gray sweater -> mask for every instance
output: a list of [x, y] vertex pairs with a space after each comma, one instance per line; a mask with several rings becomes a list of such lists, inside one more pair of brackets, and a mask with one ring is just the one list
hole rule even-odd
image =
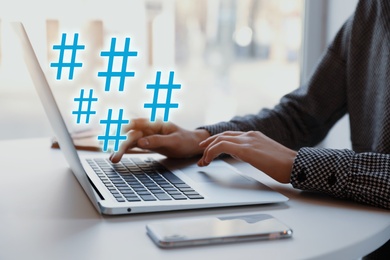
[[[263, 109], [258, 114], [236, 117], [229, 121], [202, 127], [213, 135], [228, 130], [246, 131], [253, 130], [261, 131], [271, 138], [290, 148], [299, 151], [294, 163], [291, 176], [291, 183], [295, 188], [324, 192], [340, 198], [346, 198], [373, 205], [390, 209], [390, 58], [390, 0], [360, 0], [355, 12], [342, 27], [324, 54], [309, 81], [296, 90], [282, 98], [279, 104], [272, 109]], [[350, 114], [351, 138], [353, 150], [322, 149], [313, 147], [323, 140], [333, 125], [346, 113]]]

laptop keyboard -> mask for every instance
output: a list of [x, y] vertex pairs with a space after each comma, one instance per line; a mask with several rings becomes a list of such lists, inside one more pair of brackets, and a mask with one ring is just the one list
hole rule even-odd
[[153, 201], [186, 200], [205, 199], [201, 195], [161, 164], [153, 159], [142, 160], [138, 158], [123, 158], [120, 163], [113, 164], [107, 159], [98, 158], [94, 159], [87, 159], [87, 161], [94, 171], [118, 202], [126, 202]]

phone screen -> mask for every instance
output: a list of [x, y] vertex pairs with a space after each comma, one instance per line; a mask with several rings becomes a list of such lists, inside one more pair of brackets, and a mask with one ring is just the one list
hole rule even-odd
[[151, 223], [146, 226], [147, 233], [158, 246], [163, 247], [172, 247], [198, 245], [244, 241], [267, 239], [287, 238], [292, 236], [292, 229], [270, 215], [266, 214], [254, 214], [247, 215], [220, 217], [211, 217], [167, 220]]

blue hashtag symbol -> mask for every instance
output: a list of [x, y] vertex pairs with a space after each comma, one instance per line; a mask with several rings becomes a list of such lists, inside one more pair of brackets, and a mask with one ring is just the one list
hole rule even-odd
[[[108, 111], [107, 120], [100, 120], [100, 124], [106, 124], [106, 128], [105, 135], [99, 136], [98, 135], [98, 140], [103, 140], [103, 150], [105, 153], [108, 149], [109, 141], [113, 141], [115, 142], [114, 149], [115, 153], [119, 148], [119, 144], [121, 140], [126, 140], [128, 136], [124, 135], [125, 136], [121, 135], [121, 130], [122, 124], [128, 124], [129, 120], [122, 119], [123, 115], [123, 109], [119, 109], [119, 113], [118, 118], [117, 120], [113, 120], [112, 117], [112, 109], [108, 109]], [[112, 124], [116, 124], [117, 125], [116, 132], [114, 135], [110, 135], [110, 128]]]
[[[173, 84], [174, 72], [172, 71], [170, 72], [169, 77], [169, 83], [167, 84], [160, 84], [161, 76], [161, 71], [158, 71], [156, 75], [156, 80], [155, 84], [149, 84], [147, 85], [147, 89], [154, 89], [154, 93], [153, 102], [151, 103], [146, 103], [144, 104], [144, 108], [150, 108], [152, 109], [151, 114], [150, 121], [154, 122], [156, 119], [156, 110], [159, 108], [165, 108], [163, 121], [168, 121], [169, 113], [169, 109], [174, 108], [178, 108], [179, 105], [176, 103], [171, 103], [172, 90], [175, 89], [180, 89], [182, 85], [178, 84]], [[166, 99], [165, 103], [158, 103], [158, 99], [159, 91], [163, 89], [167, 89]]]
[[[106, 77], [105, 91], [110, 91], [111, 79], [113, 77], [120, 77], [119, 87], [119, 91], [124, 91], [125, 77], [134, 77], [135, 73], [127, 71], [127, 65], [128, 57], [137, 56], [137, 51], [129, 51], [130, 43], [130, 38], [125, 38], [125, 45], [123, 51], [115, 51], [116, 41], [116, 37], [111, 39], [110, 51], [102, 51], [100, 56], [106, 56], [109, 58], [108, 63], [107, 72], [98, 72], [98, 77]], [[120, 71], [113, 72], [113, 62], [115, 57], [122, 57], [122, 67]]]
[[[61, 44], [59, 45], [53, 45], [53, 50], [59, 50], [60, 52], [59, 56], [59, 60], [56, 64], [54, 62], [49, 65], [52, 67], [56, 67], [58, 68], [57, 72], [57, 76], [56, 78], [57, 80], [61, 79], [62, 69], [64, 67], [69, 67], [69, 75], [68, 79], [70, 80], [73, 79], [74, 69], [76, 67], [82, 67], [82, 63], [79, 63], [75, 62], [77, 49], [78, 50], [82, 50], [86, 47], [83, 45], [78, 45], [78, 33], [74, 34], [73, 44], [71, 45], [66, 45], [66, 33], [63, 33], [62, 36]], [[64, 62], [64, 56], [65, 50], [70, 50], [72, 51], [71, 60], [70, 62]]]
[[[81, 89], [79, 98], [74, 98], [74, 101], [79, 102], [78, 110], [74, 111], [71, 113], [77, 115], [77, 124], [80, 124], [82, 114], [86, 116], [86, 123], [89, 123], [91, 115], [96, 114], [96, 111], [92, 111], [91, 107], [92, 103], [93, 102], [98, 101], [98, 98], [94, 98], [93, 95], [93, 89], [90, 89], [89, 96], [90, 97], [84, 97], [84, 89]], [[86, 110], [83, 110], [83, 103], [86, 102], [87, 102], [87, 106]]]

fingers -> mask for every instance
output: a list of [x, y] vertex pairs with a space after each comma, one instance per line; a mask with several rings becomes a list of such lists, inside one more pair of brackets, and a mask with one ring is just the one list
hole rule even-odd
[[223, 153], [228, 154], [234, 157], [239, 158], [241, 157], [239, 156], [240, 150], [240, 144], [234, 142], [234, 140], [229, 141], [225, 140], [221, 141], [215, 142], [211, 144], [205, 149], [202, 157], [198, 162], [198, 166], [206, 166], [210, 164], [210, 162]]
[[177, 145], [177, 139], [175, 134], [167, 135], [156, 135], [144, 136], [142, 131], [132, 130], [128, 133], [128, 137], [126, 141], [122, 143], [118, 151], [110, 156], [110, 160], [114, 163], [119, 162], [128, 149], [130, 149], [134, 147], [138, 147], [149, 150], [159, 152], [159, 148], [170, 149], [174, 149]]
[[238, 137], [240, 137], [245, 133], [241, 132], [235, 131], [236, 132], [230, 131], [227, 132], [221, 133], [210, 137], [205, 140], [199, 144], [200, 147], [205, 148], [204, 155], [208, 150], [208, 148], [212, 147], [219, 143], [224, 142], [239, 143], [243, 141]]
[[128, 132], [132, 130], [136, 130], [147, 131], [147, 130], [151, 131], [155, 133], [159, 133], [161, 131], [163, 124], [163, 122], [162, 121], [150, 122], [150, 120], [146, 118], [139, 118], [135, 119], [132, 119], [130, 123], [127, 125], [123, 127], [123, 131], [126, 132]]
[[205, 148], [203, 154], [202, 158], [198, 162], [198, 166], [206, 166], [210, 164], [210, 162], [220, 155], [220, 154], [225, 153], [235, 157], [239, 158], [238, 154], [241, 142], [240, 137], [245, 133], [237, 131], [227, 131], [222, 133], [212, 136], [208, 138], [199, 144], [200, 146]]
[[142, 137], [143, 137], [143, 132], [138, 130], [132, 130], [127, 133], [127, 139], [123, 142], [121, 144], [118, 151], [112, 154], [109, 159], [114, 163], [116, 163], [120, 161], [122, 157], [128, 149], [130, 149], [136, 146], [138, 140]]
[[257, 131], [250, 131], [246, 132], [226, 132], [211, 137], [200, 143], [200, 147], [204, 148], [202, 157], [198, 162], [198, 166], [207, 166], [213, 160], [221, 154], [225, 153], [248, 163], [267, 174], [272, 178], [283, 183], [288, 183], [290, 180], [292, 166], [297, 155], [297, 152], [290, 149], [265, 136], [265, 135]]
[[208, 138], [199, 144], [199, 146], [204, 148], [203, 156], [198, 162], [198, 166], [206, 166], [210, 164], [210, 162], [223, 153], [228, 154], [238, 159], [241, 159], [239, 154], [242, 154], [242, 150], [246, 145], [242, 145], [247, 141], [245, 137], [248, 133], [247, 132], [233, 131], [228, 131], [212, 136]]
[[[123, 127], [122, 131], [127, 133], [127, 137], [126, 141], [122, 142], [117, 152], [112, 154], [109, 159], [114, 163], [119, 162], [128, 149], [130, 149], [138, 145], [138, 140], [144, 136], [156, 134], [162, 131], [163, 125], [162, 121], [150, 122], [150, 120], [145, 118], [139, 118], [135, 119], [132, 119], [130, 123]], [[147, 140], [141, 140], [140, 145], [141, 148], [148, 146]]]
[[211, 136], [205, 140], [203, 141], [199, 144], [201, 147], [205, 147], [209, 146], [209, 145], [217, 140], [221, 141], [222, 140], [227, 139], [225, 138], [230, 137], [239, 136], [243, 134], [243, 132], [237, 131], [227, 131], [225, 132]]

